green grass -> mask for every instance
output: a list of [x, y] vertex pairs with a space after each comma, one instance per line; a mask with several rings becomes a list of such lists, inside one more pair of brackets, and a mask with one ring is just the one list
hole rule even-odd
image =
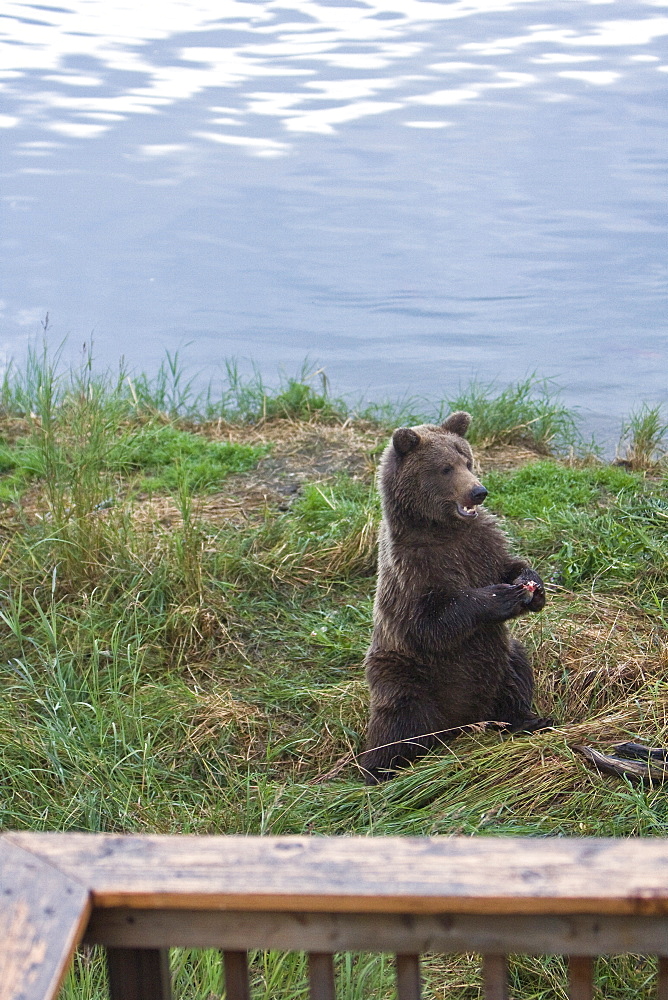
[[559, 510], [572, 509], [594, 509], [598, 503], [607, 502], [615, 495], [625, 490], [636, 490], [644, 493], [644, 478], [616, 466], [599, 464], [582, 467], [564, 465], [551, 461], [536, 461], [508, 474], [490, 473], [484, 479], [490, 495], [486, 505], [509, 517], [520, 519], [545, 519]]
[[149, 425], [133, 430], [120, 439], [113, 460], [113, 468], [127, 476], [139, 470], [144, 475], [137, 484], [152, 491], [173, 492], [184, 486], [190, 492], [215, 491], [227, 475], [248, 471], [267, 452], [268, 448], [229, 442], [208, 441], [200, 435], [169, 425]]
[[43, 471], [42, 462], [42, 456], [38, 445], [33, 439], [20, 439], [15, 442], [4, 441], [0, 442], [0, 502], [8, 502], [26, 491], [32, 481]]
[[[121, 474], [129, 486], [154, 492], [175, 492], [183, 481], [191, 492], [215, 491], [226, 476], [247, 471], [267, 452], [267, 448], [228, 442], [209, 441], [200, 435], [170, 425], [153, 423], [135, 427], [118, 437], [109, 451], [95, 463], [98, 474], [109, 481], [109, 473]], [[13, 500], [17, 495], [25, 492], [34, 480], [50, 475], [39, 432], [12, 443], [0, 442], [0, 502]], [[79, 460], [80, 456], [75, 449], [64, 444], [55, 451], [54, 458], [59, 468], [59, 485], [71, 481], [71, 462]]]
[[514, 520], [509, 529], [522, 548], [544, 571], [551, 580], [570, 588], [589, 586], [593, 592], [619, 590], [629, 596], [633, 595], [639, 605], [648, 610], [662, 607], [668, 553], [668, 501], [664, 484], [614, 466], [595, 466], [576, 468], [543, 461], [534, 463], [509, 474], [488, 476], [486, 482], [491, 493], [486, 505]]
[[468, 437], [474, 447], [507, 444], [525, 444], [544, 454], [567, 451], [583, 444], [576, 417], [559, 401], [559, 392], [550, 381], [532, 376], [501, 389], [497, 385], [474, 382], [455, 397], [448, 399], [448, 411], [465, 410], [472, 414], [473, 420]]
[[595, 444], [586, 444], [580, 428], [577, 415], [567, 409], [560, 400], [560, 389], [549, 380], [530, 376], [517, 382], [501, 387], [494, 383], [472, 382], [457, 393], [444, 399], [439, 406], [418, 397], [409, 397], [393, 403], [372, 404], [361, 410], [358, 414], [389, 428], [425, 423], [439, 423], [450, 413], [460, 409], [472, 414], [473, 421], [467, 436], [474, 447], [488, 447], [505, 445], [525, 445], [539, 454], [599, 453]]
[[620, 446], [623, 456], [622, 460], [632, 468], [643, 469], [655, 469], [667, 453], [666, 440], [668, 433], [668, 423], [660, 405], [651, 406], [644, 404], [632, 412], [627, 420], [622, 423]]
[[[604, 750], [618, 739], [668, 743], [667, 625], [668, 563], [666, 482], [657, 463], [647, 472], [597, 462], [541, 458], [539, 453], [559, 441], [554, 426], [535, 438], [526, 435], [528, 388], [501, 390], [502, 404], [476, 387], [453, 403], [473, 409], [481, 439], [532, 447], [537, 458], [519, 468], [483, 474], [489, 499], [519, 551], [529, 556], [551, 582], [547, 610], [514, 623], [536, 666], [538, 709], [559, 722], [554, 732], [510, 740], [491, 733], [466, 736], [379, 788], [366, 789], [352, 763], [367, 724], [367, 693], [360, 668], [371, 631], [378, 504], [372, 468], [391, 424], [404, 422], [386, 408], [380, 424], [355, 418], [311, 380], [284, 383], [275, 390], [232, 377], [225, 398], [199, 397], [172, 357], [157, 377], [96, 375], [90, 363], [72, 373], [35, 354], [26, 368], [5, 378], [0, 426], [0, 621], [3, 697], [0, 707], [0, 824], [3, 828], [173, 833], [658, 836], [668, 831], [666, 793], [591, 772], [570, 748], [583, 741]], [[392, 997], [392, 963], [362, 954], [337, 959], [338, 994], [346, 1000]], [[254, 997], [306, 997], [304, 956], [257, 953], [252, 960]], [[479, 996], [479, 967], [472, 956], [427, 956], [425, 997]], [[171, 956], [180, 998], [220, 996], [220, 956], [176, 949]], [[566, 995], [562, 960], [517, 957], [512, 963], [513, 995], [524, 999]], [[599, 982], [607, 997], [650, 996], [650, 963], [627, 957], [599, 962]], [[97, 952], [81, 953], [62, 995], [96, 1000], [104, 995], [104, 972]], [[348, 447], [362, 459], [352, 469], [334, 468], [336, 455]], [[290, 489], [262, 495], [263, 474]], [[314, 473], [308, 463], [319, 447], [322, 456]]]

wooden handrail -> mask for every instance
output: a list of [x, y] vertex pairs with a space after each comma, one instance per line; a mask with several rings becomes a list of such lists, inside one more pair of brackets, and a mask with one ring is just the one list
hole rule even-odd
[[424, 952], [476, 951], [484, 955], [483, 976], [488, 999], [506, 996], [504, 955], [510, 953], [570, 955], [572, 999], [591, 996], [591, 957], [616, 951], [660, 955], [659, 995], [668, 995], [668, 840], [632, 840], [481, 838], [169, 837], [13, 832], [0, 837], [0, 1000], [45, 1000], [54, 996], [80, 940], [108, 947], [112, 998], [162, 1000], [169, 996], [167, 950], [170, 946], [213, 947], [224, 950], [228, 1000], [249, 1000], [246, 952], [256, 948], [308, 951], [312, 1000], [334, 998], [333, 953], [341, 951], [393, 951], [397, 956], [398, 995], [403, 1000], [419, 997], [419, 955]]

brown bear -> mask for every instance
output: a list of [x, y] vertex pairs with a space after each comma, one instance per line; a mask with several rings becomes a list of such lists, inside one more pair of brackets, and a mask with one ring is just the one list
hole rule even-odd
[[454, 412], [440, 426], [426, 425], [396, 429], [380, 463], [379, 482], [383, 512], [379, 542], [378, 575], [372, 640], [364, 662], [371, 698], [367, 745], [359, 760], [368, 784], [379, 783], [435, 745], [456, 736], [463, 726], [493, 719], [513, 730], [534, 730], [550, 723], [532, 713], [533, 674], [523, 646], [509, 634], [505, 622], [525, 612], [539, 612], [546, 602], [543, 582], [527, 562], [510, 554], [507, 541], [494, 516], [479, 507], [488, 494], [474, 474], [472, 450], [465, 438], [472, 417], [466, 412]]

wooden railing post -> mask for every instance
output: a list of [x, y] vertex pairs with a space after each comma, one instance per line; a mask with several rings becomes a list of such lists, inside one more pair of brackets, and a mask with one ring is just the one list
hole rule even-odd
[[333, 955], [326, 953], [310, 953], [308, 957], [309, 967], [310, 1000], [335, 1000], [335, 981], [333, 961]]
[[592, 1000], [593, 994], [593, 959], [587, 955], [586, 957], [580, 956], [576, 957], [572, 956], [568, 958], [569, 980], [569, 1000]]
[[250, 994], [247, 953], [243, 951], [225, 951], [223, 954], [226, 1000], [250, 1000]]
[[418, 955], [410, 955], [396, 954], [397, 992], [398, 1000], [420, 1000], [421, 992], [420, 960]]
[[109, 979], [109, 988], [111, 1000], [171, 1000], [171, 980], [169, 964], [169, 950], [165, 948], [158, 949], [132, 948], [112, 948], [107, 948], [107, 960]]
[[483, 982], [484, 986], [483, 993], [485, 1000], [507, 1000], [508, 996], [507, 985], [507, 961], [504, 955], [488, 955], [483, 955]]
[[656, 992], [657, 1000], [668, 1000], [668, 958], [664, 957], [660, 957], [658, 960], [657, 981], [657, 990]]

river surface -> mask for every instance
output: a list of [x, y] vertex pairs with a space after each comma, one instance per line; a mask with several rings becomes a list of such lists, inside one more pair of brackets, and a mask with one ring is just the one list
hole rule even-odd
[[335, 392], [356, 399], [448, 396], [473, 378], [504, 384], [532, 372], [554, 378], [593, 431], [614, 436], [622, 416], [639, 403], [667, 401], [668, 153], [668, 1], [508, 0], [161, 0], [160, 4], [99, 0], [29, 3], [3, 0], [0, 22], [2, 320], [0, 350], [19, 358], [49, 312], [48, 338], [78, 345], [94, 336], [96, 358], [107, 365], [124, 355], [135, 368], [153, 369], [166, 350], [179, 349], [191, 368], [215, 377], [225, 358], [237, 357], [243, 371], [253, 360], [271, 382], [279, 371], [294, 375], [306, 357], [325, 368]]

